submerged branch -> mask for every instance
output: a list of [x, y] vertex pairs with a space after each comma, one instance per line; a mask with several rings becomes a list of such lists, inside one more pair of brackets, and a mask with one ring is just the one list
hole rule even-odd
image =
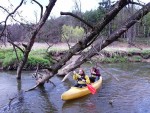
[[36, 89], [39, 85], [40, 84], [36, 84], [35, 86], [25, 91], [26, 92], [32, 91], [32, 90]]

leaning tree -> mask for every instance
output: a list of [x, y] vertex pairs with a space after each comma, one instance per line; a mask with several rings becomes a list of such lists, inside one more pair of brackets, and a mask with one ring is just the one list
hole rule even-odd
[[[81, 56], [77, 59], [68, 67], [62, 72], [58, 74], [66, 74], [70, 72], [78, 67], [82, 64], [87, 61], [108, 45], [115, 41], [125, 32], [145, 15], [149, 12], [150, 12], [150, 3], [141, 6], [143, 7], [126, 20], [122, 26], [112, 33], [106, 38], [101, 37], [100, 34], [105, 27], [111, 22], [122, 9], [124, 7], [129, 4], [134, 4], [141, 5], [140, 3], [137, 3], [132, 0], [120, 0], [115, 3], [102, 19], [97, 24], [93, 25], [91, 25], [83, 19], [76, 15], [72, 13], [68, 12], [61, 12], [61, 15], [69, 15], [77, 19], [82, 22], [87, 26], [90, 28], [89, 32], [80, 40], [64, 54], [64, 56], [56, 63], [46, 68], [49, 72], [49, 74], [45, 74], [45, 75], [41, 77], [43, 78], [38, 80], [38, 82], [34, 88], [35, 88], [40, 85], [42, 85], [52, 77], [57, 74], [60, 69], [65, 66], [67, 61], [71, 59], [74, 55], [80, 52]], [[39, 32], [48, 18], [57, 0], [50, 0], [43, 14], [43, 7], [38, 1], [34, 0], [31, 0], [40, 6], [41, 10], [41, 14], [39, 22], [36, 23], [38, 24], [35, 24], [33, 29], [28, 33], [30, 35], [27, 35], [29, 39], [25, 48], [23, 49], [22, 49], [13, 43], [10, 44], [12, 44], [16, 47], [17, 47], [22, 51], [23, 55], [22, 59], [19, 63], [17, 70], [17, 79], [21, 79], [21, 75], [23, 68], [25, 65], [28, 59], [29, 54], [31, 50], [37, 36]], [[1, 6], [0, 7], [2, 9], [7, 12], [8, 12], [8, 15], [4, 21], [0, 23], [4, 23], [4, 27], [0, 35], [1, 36], [5, 35], [4, 34], [5, 29], [7, 25], [7, 21], [9, 17], [13, 17], [13, 15], [18, 9], [22, 4], [24, 0], [21, 0], [21, 3], [16, 8], [13, 12], [9, 13], [7, 9], [6, 9]], [[88, 47], [91, 46], [91, 50], [90, 48], [86, 53], [82, 53], [82, 51]]]

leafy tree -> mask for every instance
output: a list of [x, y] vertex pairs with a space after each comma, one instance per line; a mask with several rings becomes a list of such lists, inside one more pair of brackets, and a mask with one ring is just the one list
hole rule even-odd
[[62, 41], [67, 41], [65, 40], [72, 41], [70, 42], [76, 41], [83, 37], [84, 33], [84, 29], [82, 27], [76, 26], [76, 27], [64, 25], [62, 27]]
[[87, 11], [83, 14], [83, 18], [90, 23], [92, 23], [93, 24], [99, 22], [97, 21], [101, 21], [100, 20], [104, 15], [104, 11], [101, 7], [101, 9], [97, 8], [99, 9]]
[[150, 13], [149, 13], [144, 17], [145, 23], [144, 22], [145, 26], [145, 34], [144, 32], [145, 37], [150, 37]]

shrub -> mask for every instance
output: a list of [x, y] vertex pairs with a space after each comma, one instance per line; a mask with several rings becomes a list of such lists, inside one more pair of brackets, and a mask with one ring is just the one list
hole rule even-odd
[[[29, 55], [28, 60], [25, 66], [25, 68], [30, 69], [35, 69], [37, 64], [39, 64], [40, 68], [41, 67], [49, 66], [51, 64], [52, 60], [50, 56], [49, 56], [45, 53], [43, 52], [45, 51], [39, 50], [37, 51], [32, 51]], [[3, 61], [2, 65], [4, 68], [8, 68], [9, 66], [13, 69], [16, 69], [18, 64], [18, 60], [17, 60], [15, 52], [11, 51], [7, 51], [7, 53], [6, 51], [4, 55], [3, 53], [3, 55], [2, 59], [3, 57], [2, 63]], [[19, 61], [22, 57], [22, 53], [19, 51], [17, 51], [19, 59]], [[0, 54], [1, 56], [1, 52]]]

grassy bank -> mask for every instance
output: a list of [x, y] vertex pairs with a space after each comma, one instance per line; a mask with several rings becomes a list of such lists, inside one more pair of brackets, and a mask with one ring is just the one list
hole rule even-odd
[[105, 49], [101, 51], [101, 56], [98, 56], [94, 57], [94, 60], [97, 60], [98, 62], [109, 63], [124, 62], [150, 62], [150, 49], [141, 50], [135, 49], [133, 49], [119, 50], [112, 48], [114, 49], [112, 49], [108, 48], [110, 49]]
[[[141, 50], [137, 48], [133, 47], [131, 47], [129, 48], [127, 44], [121, 43], [113, 44], [112, 45], [107, 47], [100, 52], [101, 56], [97, 56], [93, 58], [99, 62], [107, 63], [122, 62], [141, 62], [146, 61], [150, 62], [149, 57], [147, 60], [147, 58], [150, 54], [150, 46], [140, 46], [144, 49]], [[68, 45], [66, 44], [56, 44], [52, 46], [49, 50], [53, 54], [47, 53], [46, 54], [46, 50], [48, 46], [41, 43], [35, 43], [35, 44], [32, 50], [29, 55], [29, 59], [28, 59], [27, 63], [24, 68], [25, 70], [29, 70], [36, 69], [37, 64], [39, 64], [40, 68], [43, 68], [48, 66], [53, 63], [52, 57], [56, 58], [56, 57], [60, 58], [60, 55], [64, 54], [68, 49]], [[0, 51], [0, 67], [6, 69], [13, 70], [17, 68], [18, 64], [18, 60], [21, 60], [23, 55], [22, 54], [19, 50], [17, 50], [18, 56], [18, 58], [17, 60], [16, 55], [14, 51], [11, 46], [7, 46], [9, 47], [1, 48]], [[72, 43], [71, 45], [73, 45]]]
[[[48, 56], [48, 54], [44, 51], [46, 50], [34, 50], [29, 54], [29, 58], [24, 68], [25, 70], [29, 70], [36, 69], [36, 65], [39, 64], [39, 67], [42, 68], [43, 68], [50, 65], [52, 62], [52, 60], [50, 56]], [[0, 63], [2, 68], [4, 69], [15, 70], [17, 68], [18, 64], [18, 60], [20, 61], [22, 58], [23, 54], [18, 50], [17, 49], [18, 57], [17, 59], [16, 54], [13, 50], [14, 49], [1, 49], [0, 52]]]

